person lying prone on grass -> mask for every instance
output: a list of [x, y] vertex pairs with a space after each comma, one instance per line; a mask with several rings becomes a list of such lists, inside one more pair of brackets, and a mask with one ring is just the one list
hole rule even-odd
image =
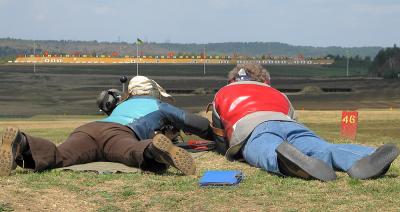
[[385, 144], [378, 148], [349, 144], [332, 144], [319, 137], [309, 129], [295, 120], [294, 110], [288, 98], [270, 85], [270, 77], [268, 71], [259, 64], [238, 64], [228, 75], [228, 84], [217, 92], [213, 101], [212, 124], [217, 143], [217, 150], [230, 160], [243, 159], [249, 164], [275, 174], [298, 177], [305, 179], [316, 179], [324, 181], [336, 180], [335, 170], [347, 172], [350, 177], [358, 179], [369, 179], [384, 175], [388, 170], [391, 164], [399, 156], [399, 149], [393, 144]]
[[209, 122], [206, 118], [189, 113], [161, 100], [172, 98], [158, 83], [144, 76], [136, 76], [130, 80], [128, 88], [129, 95], [128, 99], [117, 105], [107, 118], [85, 124], [75, 129], [63, 143], [57, 146], [51, 141], [41, 138], [31, 136], [15, 127], [7, 127], [4, 132], [0, 149], [0, 176], [9, 175], [18, 166], [39, 171], [98, 161], [105, 161], [116, 162], [154, 172], [163, 172], [171, 165], [186, 175], [193, 175], [196, 171], [195, 161], [188, 152], [172, 144], [171, 140], [162, 134], [154, 134], [167, 124], [171, 124], [176, 128], [189, 132], [206, 139], [210, 139], [211, 133]]

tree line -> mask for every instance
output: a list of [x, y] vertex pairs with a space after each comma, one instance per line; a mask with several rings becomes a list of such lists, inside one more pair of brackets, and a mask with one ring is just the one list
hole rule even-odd
[[[372, 47], [360, 47], [346, 48], [333, 46], [329, 47], [296, 46], [283, 43], [273, 42], [230, 42], [220, 43], [194, 44], [160, 43], [148, 42], [139, 46], [141, 55], [167, 55], [172, 53], [177, 56], [194, 55], [204, 55], [211, 56], [215, 55], [237, 57], [237, 56], [248, 57], [255, 57], [264, 59], [274, 57], [324, 57], [324, 55], [335, 60], [331, 67], [346, 67], [347, 63], [352, 67], [368, 69], [371, 76], [375, 76], [389, 78], [400, 78], [400, 50], [395, 44], [392, 48]], [[18, 55], [30, 55], [34, 53], [39, 54], [63, 54], [96, 56], [105, 55], [122, 56], [127, 55], [132, 56], [136, 55], [136, 43], [118, 42], [78, 41], [64, 40], [57, 41], [53, 40], [41, 40], [37, 41], [8, 38], [0, 38], [0, 63], [4, 63], [15, 58]]]
[[400, 48], [395, 45], [392, 47], [386, 48], [382, 48], [372, 60], [370, 56], [362, 57], [358, 55], [354, 56], [336, 55], [328, 55], [327, 57], [333, 58], [336, 61], [330, 66], [335, 67], [346, 67], [347, 63], [352, 67], [365, 68], [369, 70], [369, 75], [371, 76], [387, 78], [400, 78]]
[[370, 69], [371, 73], [375, 74], [377, 76], [387, 78], [400, 78], [400, 48], [399, 48], [395, 45], [394, 44], [393, 48], [387, 48], [380, 50], [372, 62]]
[[[177, 55], [200, 55], [205, 51], [207, 55], [222, 55], [229, 56], [238, 55], [250, 57], [259, 57], [263, 55], [286, 56], [293, 57], [301, 54], [307, 57], [321, 57], [329, 54], [336, 55], [344, 55], [348, 52], [361, 57], [374, 57], [382, 47], [357, 47], [347, 48], [334, 46], [326, 47], [298, 46], [275, 42], [235, 42], [213, 43], [202, 44], [190, 43], [183, 44], [175, 43], [164, 43], [146, 42], [139, 46], [139, 51], [146, 55], [166, 55], [170, 52], [174, 52]], [[132, 56], [136, 55], [136, 43], [118, 42], [79, 41], [67, 40], [62, 40], [58, 41], [52, 40], [36, 40], [38, 41], [7, 38], [0, 38], [0, 56], [6, 56], [18, 54], [26, 55], [33, 54], [34, 50], [38, 54], [42, 54], [45, 52], [52, 54], [70, 54], [76, 52], [87, 55], [110, 55], [114, 52], [121, 56], [127, 55]]]

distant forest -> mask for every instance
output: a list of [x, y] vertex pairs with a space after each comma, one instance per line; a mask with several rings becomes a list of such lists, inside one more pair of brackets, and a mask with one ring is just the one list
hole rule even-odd
[[[325, 47], [295, 46], [287, 44], [275, 42], [227, 42], [225, 43], [191, 44], [163, 43], [146, 43], [140, 44], [139, 49], [140, 55], [167, 55], [171, 53], [178, 56], [183, 55], [202, 55], [205, 49], [206, 55], [235, 56], [253, 57], [276, 56], [294, 57], [298, 56], [305, 57], [328, 57], [335, 60], [334, 64], [330, 65], [329, 68], [335, 68], [344, 69], [348, 62], [353, 69], [366, 70], [361, 73], [369, 73], [370, 76], [377, 76], [387, 78], [400, 78], [400, 50], [395, 44], [393, 48], [371, 47], [354, 47], [350, 48], [338, 47]], [[34, 53], [39, 54], [75, 54], [92, 56], [107, 55], [111, 55], [115, 57], [122, 56], [136, 56], [136, 43], [116, 42], [78, 41], [62, 40], [58, 41], [50, 40], [37, 40], [39, 41], [5, 38], [0, 38], [0, 64], [12, 60], [18, 55], [30, 55]]]
[[[235, 55], [252, 57], [256, 56], [258, 57], [270, 55], [275, 56], [287, 56], [292, 57], [300, 55], [307, 57], [323, 57], [327, 55], [332, 55], [347, 56], [353, 57], [357, 55], [362, 58], [368, 57], [373, 59], [383, 47], [357, 47], [347, 48], [334, 46], [330, 47], [297, 46], [276, 42], [236, 42], [197, 44], [158, 43], [151, 42], [140, 44], [139, 48], [141, 55], [167, 55], [170, 51], [177, 55], [199, 55], [203, 53], [205, 49], [207, 55], [220, 55], [231, 56]], [[95, 56], [96, 55], [106, 55], [123, 56], [127, 55], [132, 56], [136, 55], [136, 43], [118, 42], [77, 41], [65, 40], [56, 41], [54, 40], [37, 40], [39, 41], [5, 38], [0, 38], [0, 57], [14, 57], [17, 55], [27, 55], [31, 54], [35, 51], [36, 54], [43, 54], [46, 52], [50, 54], [82, 54]]]
[[393, 48], [387, 48], [380, 50], [372, 62], [370, 66], [370, 71], [378, 76], [380, 76], [386, 78], [400, 78], [400, 48], [395, 45], [394, 46]]

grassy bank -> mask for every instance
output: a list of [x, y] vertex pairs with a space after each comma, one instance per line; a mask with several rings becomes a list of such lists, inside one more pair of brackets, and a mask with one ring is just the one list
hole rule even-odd
[[[36, 64], [36, 71], [39, 73], [76, 74], [94, 74], [101, 75], [114, 74], [129, 75], [136, 74], [136, 64], [112, 65], [48, 65]], [[346, 67], [323, 65], [265, 65], [273, 77], [282, 77], [286, 76], [297, 77], [341, 77], [346, 76]], [[141, 75], [156, 76], [203, 76], [204, 72], [204, 68], [203, 64], [180, 65], [178, 64], [139, 64], [139, 72]], [[228, 71], [232, 69], [235, 65], [206, 65], [206, 76], [220, 76], [225, 77]], [[368, 69], [364, 67], [349, 67], [349, 76], [366, 76], [368, 73]], [[24, 72], [29, 73], [33, 71], [33, 65], [10, 65], [8, 69], [18, 69], [19, 72]], [[7, 69], [7, 65], [3, 65], [3, 67], [0, 66], [0, 71]]]
[[6, 57], [0, 57], [0, 65], [4, 64], [8, 64], [8, 61], [14, 61], [16, 57], [14, 56], [8, 56]]

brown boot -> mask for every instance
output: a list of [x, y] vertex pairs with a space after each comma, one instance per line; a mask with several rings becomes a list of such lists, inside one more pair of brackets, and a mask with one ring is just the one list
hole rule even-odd
[[27, 147], [25, 136], [20, 132], [18, 128], [10, 127], [9, 127], [5, 129], [2, 139], [2, 142], [0, 146], [0, 176], [7, 176], [11, 174], [11, 171], [15, 169], [17, 165], [15, 161], [15, 160]]
[[191, 155], [186, 151], [174, 145], [173, 144], [170, 139], [168, 139], [165, 135], [161, 134], [156, 134], [152, 142], [149, 146], [147, 150], [148, 150], [157, 162], [167, 164], [172, 166], [176, 168], [182, 172], [186, 175], [193, 175], [196, 171], [195, 162]]

